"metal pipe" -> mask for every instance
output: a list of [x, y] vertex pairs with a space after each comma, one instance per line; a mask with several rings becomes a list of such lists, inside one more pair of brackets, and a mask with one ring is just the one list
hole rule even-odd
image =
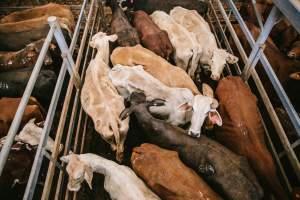
[[[70, 149], [71, 140], [73, 135], [74, 130], [75, 120], [77, 114], [78, 106], [80, 98], [79, 97], [80, 91], [78, 90], [77, 89], [76, 93], [70, 120], [67, 136], [65, 148], [64, 153], [63, 155], [67, 155]], [[64, 170], [60, 170], [59, 177], [57, 183], [56, 190], [55, 199], [59, 199], [59, 195], [62, 181], [64, 174]], [[89, 52], [90, 48], [88, 47], [86, 51], [85, 56], [82, 72], [81, 81], [82, 83], [84, 80], [84, 76], [86, 68], [87, 59]], [[90, 41], [92, 37], [94, 32], [93, 32], [97, 15], [98, 13], [98, 9], [96, 9], [96, 13], [94, 14], [93, 23], [92, 23], [90, 35], [88, 41]], [[78, 126], [80, 126], [80, 120], [79, 118], [79, 122]], [[62, 163], [62, 166], [65, 166], [65, 163]], [[81, 130], [79, 129], [81, 128], [77, 128], [77, 131]], [[81, 112], [82, 114], [82, 110], [81, 108]]]
[[257, 9], [256, 4], [256, 0], [251, 0], [252, 4], [256, 17], [256, 18], [261, 29], [262, 31], [264, 28], [264, 26], [262, 20], [261, 13], [259, 13], [259, 11]]
[[72, 78], [71, 79], [78, 90], [80, 88], [80, 84], [81, 84], [79, 75], [78, 74], [74, 69], [75, 64], [73, 60], [72, 56], [70, 52], [67, 44], [64, 38], [62, 31], [58, 22], [58, 21], [57, 17], [53, 16], [51, 16], [48, 18], [48, 22], [50, 26], [51, 27], [55, 27], [56, 29], [56, 31], [54, 33], [55, 38], [60, 49], [62, 53], [62, 57], [65, 59], [67, 59], [67, 68], [69, 73]]
[[14, 118], [11, 124], [10, 128], [6, 137], [7, 137], [1, 151], [0, 158], [0, 177], [1, 175], [4, 167], [16, 134], [21, 123], [22, 118], [27, 104], [32, 92], [36, 81], [43, 63], [45, 56], [47, 52], [53, 36], [55, 28], [50, 28], [50, 30], [46, 38], [38, 58], [36, 63], [34, 67], [28, 82], [21, 100], [17, 110]]
[[[58, 155], [58, 148], [61, 142], [62, 137], [64, 130], [68, 108], [69, 104], [70, 104], [71, 96], [73, 89], [72, 85], [72, 80], [70, 80], [68, 85], [67, 92], [66, 91], [65, 99], [62, 110], [56, 135], [54, 146], [54, 150], [52, 153], [52, 157], [56, 162]], [[95, 0], [92, 0], [91, 4], [87, 21], [84, 30], [78, 54], [76, 61], [75, 67], [75, 71], [78, 71], [82, 56], [83, 50], [85, 46], [88, 30], [90, 24], [95, 2]], [[46, 177], [44, 189], [43, 194], [44, 199], [48, 199], [51, 185], [52, 185], [53, 177], [55, 168], [54, 164], [50, 162], [48, 169], [47, 177]]]
[[[242, 73], [242, 77], [244, 80], [248, 80], [250, 73], [249, 75], [249, 70], [254, 60], [260, 48], [260, 46], [264, 44], [268, 38], [269, 35], [273, 27], [276, 22], [281, 16], [281, 14], [279, 10], [274, 6], [271, 11], [269, 17], [268, 17], [263, 30], [258, 37], [256, 42], [252, 48], [252, 49], [251, 53], [249, 57], [249, 61], [246, 65]], [[256, 63], [255, 64], [251, 67], [255, 67]]]
[[[276, 131], [281, 141], [291, 163], [296, 172], [298, 172], [297, 178], [298, 177], [299, 179], [299, 163], [297, 158], [291, 147], [288, 139], [275, 111], [259, 78], [254, 68], [253, 69], [252, 67], [250, 72], [260, 94], [268, 112], [273, 124]], [[217, 0], [218, 4], [218, 6], [225, 21], [232, 37], [242, 58], [244, 62], [247, 62], [247, 57], [245, 52], [235, 32], [229, 19], [228, 18], [220, 0]], [[242, 19], [240, 25], [242, 29], [245, 29], [245, 31], [250, 33], [248, 29], [244, 27], [243, 26], [242, 24], [246, 25]], [[234, 11], [234, 15], [239, 15], [238, 11], [237, 10], [235, 6], [235, 9], [231, 9]], [[246, 37], [249, 36], [246, 33]], [[253, 40], [252, 36], [251, 39]], [[281, 163], [277, 163], [280, 164], [281, 166]]]

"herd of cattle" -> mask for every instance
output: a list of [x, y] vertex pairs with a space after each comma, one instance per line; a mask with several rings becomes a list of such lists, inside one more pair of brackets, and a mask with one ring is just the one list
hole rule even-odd
[[[71, 154], [61, 157], [61, 161], [67, 163], [66, 169], [69, 176], [68, 189], [78, 192], [84, 179], [92, 189], [93, 172], [105, 175], [104, 187], [112, 199], [123, 200], [161, 199], [172, 200], [207, 200], [211, 199], [254, 200], [273, 197], [282, 200], [289, 199], [277, 176], [275, 163], [265, 143], [265, 133], [257, 104], [257, 100], [247, 84], [238, 76], [221, 77], [226, 64], [233, 64], [239, 61], [238, 57], [219, 47], [209, 25], [203, 17], [207, 13], [208, 7], [206, 3], [196, 0], [134, 0], [120, 2], [112, 0], [106, 3], [111, 7], [112, 15], [110, 34], [102, 32], [96, 33], [88, 44], [97, 50], [96, 56], [89, 63], [81, 92], [81, 103], [84, 110], [93, 121], [95, 130], [111, 147], [116, 153], [116, 160], [121, 164], [124, 159], [124, 145], [129, 128], [129, 121], [135, 119], [140, 128], [138, 133], [145, 137], [147, 142], [133, 149], [131, 153], [131, 168], [91, 153], [81, 154]], [[65, 37], [70, 40], [74, 26], [74, 18], [69, 7], [56, 4], [48, 4], [31, 9], [9, 14], [0, 20], [0, 134], [0, 148], [2, 146], [25, 87], [49, 29], [47, 17], [53, 15], [57, 16]], [[46, 112], [45, 108], [49, 105], [61, 62], [54, 40], [45, 59], [42, 69], [22, 119], [21, 128], [16, 138], [0, 181], [1, 194], [19, 185], [26, 185], [33, 159], [41, 134]], [[283, 22], [275, 26], [274, 38], [269, 38], [266, 44], [265, 53], [280, 81], [293, 101], [299, 97], [294, 91], [299, 91], [300, 67], [297, 60], [300, 55], [298, 36], [287, 22]], [[246, 3], [242, 6], [241, 11], [253, 36], [258, 37], [260, 30], [256, 25], [253, 8]], [[218, 83], [215, 92], [209, 84], [203, 82], [202, 87], [196, 86], [195, 81], [199, 68], [211, 71], [209, 78]], [[234, 25], [236, 32], [248, 54], [252, 50], [238, 25]], [[269, 10], [269, 4], [257, 4], [264, 17]], [[52, 151], [53, 141], [50, 137], [47, 142], [46, 150]], [[295, 38], [287, 46], [284, 38], [291, 39], [293, 33]], [[204, 134], [209, 130], [213, 130], [213, 139]], [[110, 51], [110, 43], [118, 44], [117, 47]], [[258, 72], [264, 68], [258, 65]]]

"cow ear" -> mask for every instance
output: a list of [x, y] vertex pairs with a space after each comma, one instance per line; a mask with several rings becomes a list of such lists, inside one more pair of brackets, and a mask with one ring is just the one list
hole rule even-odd
[[292, 79], [296, 80], [300, 80], [300, 72], [296, 72], [291, 74], [288, 76]]
[[208, 116], [209, 118], [209, 119], [212, 124], [217, 124], [218, 126], [222, 126], [222, 119], [220, 115], [217, 110], [213, 109], [209, 112]]
[[233, 64], [238, 62], [239, 59], [237, 59], [239, 58], [227, 52], [226, 53], [227, 55], [226, 60], [229, 64]]
[[133, 111], [133, 106], [132, 106], [128, 108], [126, 108], [120, 113], [119, 117], [121, 120], [125, 120]]
[[91, 190], [92, 188], [92, 183], [93, 175], [93, 171], [91, 167], [87, 165], [85, 167], [85, 172], [84, 177], [90, 188]]
[[204, 83], [202, 85], [202, 91], [204, 96], [212, 97], [213, 99], [214, 95], [213, 89], [208, 85], [209, 84]]
[[186, 103], [181, 104], [179, 107], [180, 110], [189, 110], [193, 107], [189, 105], [187, 101]]

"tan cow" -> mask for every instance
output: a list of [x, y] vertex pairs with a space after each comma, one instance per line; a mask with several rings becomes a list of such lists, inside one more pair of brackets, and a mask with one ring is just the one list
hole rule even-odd
[[[0, 99], [0, 137], [5, 137], [8, 132], [11, 124], [19, 105], [21, 98], [8, 98], [4, 97]], [[25, 125], [30, 119], [35, 118], [37, 122], [43, 121], [44, 119], [43, 115], [44, 111], [40, 104], [39, 103], [35, 98], [31, 97], [30, 98], [24, 112], [21, 123], [21, 126]]]
[[164, 59], [151, 51], [145, 48], [144, 49], [141, 45], [137, 45], [133, 47], [119, 47], [114, 50], [111, 55], [111, 61], [113, 65], [120, 64], [126, 66], [143, 65], [144, 70], [149, 73], [154, 77], [159, 80], [166, 85], [170, 87], [187, 88], [191, 90], [195, 94], [201, 94], [193, 81], [185, 71], [178, 67], [172, 65]]
[[121, 161], [123, 157], [124, 144], [129, 126], [129, 119], [124, 120], [120, 120], [119, 116], [124, 109], [125, 109], [123, 97], [118, 94], [118, 92], [108, 77], [109, 68], [108, 64], [109, 58], [109, 41], [114, 41], [117, 39], [117, 35], [108, 36], [104, 33], [100, 32], [93, 36], [92, 40], [90, 43], [91, 46], [98, 49], [96, 56], [90, 63], [86, 71], [85, 81], [82, 89], [81, 98], [82, 107], [93, 120], [96, 131], [101, 135], [103, 139], [111, 145], [112, 150], [116, 151], [116, 156], [118, 161]]
[[196, 172], [189, 168], [184, 164], [181, 161], [177, 152], [169, 150], [164, 149], [152, 144], [143, 144], [139, 147], [135, 147], [133, 150], [133, 153], [131, 157], [131, 163], [134, 170], [149, 186], [152, 190], [158, 194], [162, 199], [167, 200], [214, 200], [222, 200], [206, 183], [203, 179], [198, 176]]

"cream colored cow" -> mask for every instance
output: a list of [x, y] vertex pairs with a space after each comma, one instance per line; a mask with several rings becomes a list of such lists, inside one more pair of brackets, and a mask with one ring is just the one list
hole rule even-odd
[[211, 31], [209, 26], [207, 22], [194, 10], [190, 10], [177, 6], [170, 11], [170, 16], [178, 23], [187, 29], [191, 33], [193, 33], [196, 37], [198, 46], [201, 50], [200, 63], [208, 66], [211, 71], [211, 78], [214, 80], [219, 80], [222, 72], [226, 63], [227, 62], [231, 64], [238, 62], [238, 58], [222, 49], [218, 48], [215, 37]]
[[85, 180], [88, 184], [92, 190], [92, 184], [93, 172], [103, 174], [105, 178], [104, 183], [104, 188], [110, 195], [111, 199], [116, 200], [160, 200], [160, 198], [148, 188], [144, 182], [128, 167], [123, 165], [120, 165], [112, 161], [91, 153], [85, 154], [72, 154], [65, 156], [61, 157], [61, 160], [66, 163], [68, 163], [66, 170], [69, 176], [68, 186], [68, 190], [77, 192], [81, 187], [81, 183]]
[[108, 73], [110, 69], [108, 65], [109, 57], [109, 41], [115, 41], [118, 37], [115, 35], [108, 36], [104, 33], [100, 32], [93, 36], [92, 40], [90, 43], [91, 46], [98, 49], [96, 56], [90, 63], [86, 72], [85, 82], [84, 83], [81, 94], [81, 99], [82, 107], [93, 120], [96, 131], [101, 135], [104, 140], [110, 144], [112, 149], [116, 151], [116, 156], [118, 161], [122, 160], [124, 148], [124, 144], [129, 126], [129, 120], [120, 120], [119, 117], [120, 113], [124, 110], [124, 99], [118, 93], [116, 89], [108, 77]]
[[195, 94], [201, 94], [193, 81], [185, 71], [178, 67], [172, 65], [164, 59], [151, 51], [145, 48], [144, 49], [141, 45], [137, 45], [132, 47], [119, 47], [114, 50], [111, 55], [111, 61], [113, 65], [120, 64], [120, 65], [129, 66], [142, 65], [144, 70], [149, 73], [154, 77], [159, 80], [166, 85], [170, 87], [187, 88], [191, 90]]
[[174, 57], [177, 66], [181, 67], [183, 70], [187, 71], [189, 75], [193, 78], [196, 70], [198, 66], [201, 53], [201, 49], [198, 47], [196, 38], [194, 34], [190, 32], [184, 27], [179, 24], [174, 20], [166, 13], [162, 11], [155, 11], [150, 16], [156, 25], [157, 24], [159, 28], [166, 31], [175, 50]]

